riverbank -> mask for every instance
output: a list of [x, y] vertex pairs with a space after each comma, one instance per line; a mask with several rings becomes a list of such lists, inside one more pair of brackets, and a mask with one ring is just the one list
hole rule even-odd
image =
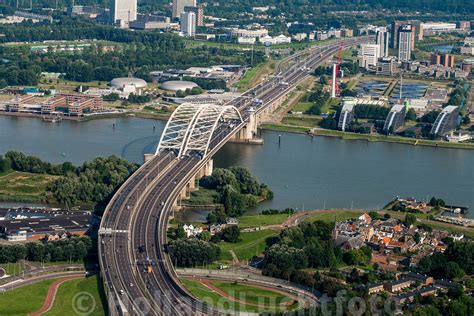
[[474, 150], [474, 143], [451, 143], [443, 141], [438, 141], [422, 139], [416, 139], [396, 136], [374, 135], [362, 134], [349, 132], [345, 132], [333, 130], [317, 129], [313, 129], [305, 127], [281, 124], [263, 124], [259, 127], [264, 130], [268, 130], [304, 134], [308, 134], [318, 136], [334, 137], [346, 140], [365, 140], [369, 142], [383, 142], [396, 143], [417, 146], [424, 146], [445, 148], [466, 149]]
[[[171, 113], [167, 114], [148, 112], [150, 111], [140, 111], [132, 112], [126, 111], [128, 112], [120, 112], [97, 114], [93, 115], [81, 116], [70, 116], [64, 115], [60, 116], [63, 120], [79, 122], [84, 122], [93, 120], [108, 119], [112, 118], [135, 117], [149, 119], [154, 119], [163, 121], [167, 121], [171, 115]], [[4, 116], [13, 117], [26, 117], [30, 118], [43, 119], [43, 115], [34, 113], [14, 112], [10, 112], [0, 111], [0, 115]]]

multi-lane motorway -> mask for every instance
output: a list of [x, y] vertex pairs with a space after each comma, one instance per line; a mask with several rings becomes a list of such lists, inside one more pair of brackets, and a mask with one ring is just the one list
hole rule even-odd
[[[165, 248], [168, 221], [175, 202], [182, 189], [217, 151], [239, 130], [244, 126], [249, 118], [248, 110], [252, 107], [257, 114], [274, 101], [286, 95], [317, 66], [337, 52], [340, 43], [335, 42], [309, 49], [305, 58], [299, 61], [294, 58], [286, 69], [265, 80], [228, 104], [236, 107], [240, 112], [244, 122], [238, 125], [233, 122], [224, 122], [214, 131], [207, 156], [189, 155], [177, 158], [172, 151], [163, 151], [140, 167], [118, 190], [107, 207], [101, 222], [99, 241], [99, 259], [111, 315], [197, 315], [221, 314], [220, 312], [196, 300], [181, 286]], [[371, 40], [367, 37], [346, 39], [343, 45], [347, 47]]]

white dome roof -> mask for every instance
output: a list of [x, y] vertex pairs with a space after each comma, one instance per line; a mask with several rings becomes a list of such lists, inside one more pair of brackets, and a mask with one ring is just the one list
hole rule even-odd
[[123, 77], [119, 78], [114, 78], [110, 83], [111, 86], [117, 88], [122, 88], [125, 86], [134, 86], [139, 89], [141, 88], [145, 88], [147, 85], [146, 81], [142, 79], [138, 78], [126, 77]]
[[161, 89], [169, 91], [176, 91], [180, 90], [184, 91], [187, 89], [191, 89], [198, 86], [196, 83], [188, 81], [167, 81], [163, 83], [162, 83], [160, 87]]

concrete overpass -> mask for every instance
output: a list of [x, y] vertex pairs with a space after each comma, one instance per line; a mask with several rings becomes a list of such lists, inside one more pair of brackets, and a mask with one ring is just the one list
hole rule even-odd
[[[193, 190], [197, 178], [212, 173], [212, 157], [224, 144], [232, 139], [245, 142], [253, 140], [258, 123], [265, 118], [286, 99], [293, 89], [319, 65], [337, 52], [340, 43], [334, 42], [325, 45], [308, 49], [306, 59], [289, 62], [289, 67], [264, 81], [224, 106], [183, 104], [177, 108], [168, 122], [162, 135], [155, 155], [148, 156], [145, 163], [122, 185], [112, 198], [103, 215], [99, 232], [99, 260], [111, 315], [218, 315], [222, 313], [198, 301], [181, 286], [174, 268], [165, 250], [167, 226], [178, 199]], [[345, 39], [346, 47], [369, 41], [370, 37]]]

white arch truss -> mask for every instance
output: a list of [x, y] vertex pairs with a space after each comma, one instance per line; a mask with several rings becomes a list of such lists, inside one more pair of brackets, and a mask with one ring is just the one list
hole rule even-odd
[[[203, 157], [207, 154], [212, 138], [215, 132], [221, 132], [223, 133], [228, 132], [243, 122], [241, 115], [237, 108], [233, 106], [223, 106], [211, 104], [206, 106], [198, 115], [195, 120], [182, 154], [186, 154], [192, 151], [197, 151], [201, 153]], [[220, 127], [223, 130], [219, 130]]]
[[162, 134], [155, 154], [157, 154], [164, 149], [168, 149], [176, 151], [176, 153], [180, 153], [184, 145], [193, 122], [202, 109], [202, 106], [188, 103], [184, 103], [177, 107], [170, 117], [166, 125]]
[[207, 153], [213, 136], [216, 131], [219, 132], [221, 127], [223, 132], [231, 130], [239, 124], [244, 122], [237, 108], [233, 106], [224, 106], [212, 104], [196, 104], [184, 103], [176, 108], [168, 121], [162, 134], [155, 155], [161, 151], [166, 149], [175, 151], [178, 157], [193, 151], [197, 151], [204, 157]]

